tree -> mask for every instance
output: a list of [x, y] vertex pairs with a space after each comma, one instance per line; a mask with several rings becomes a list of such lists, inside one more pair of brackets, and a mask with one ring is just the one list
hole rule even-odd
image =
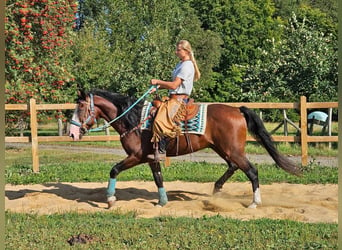
[[247, 101], [297, 101], [302, 94], [307, 97], [308, 101], [337, 101], [337, 46], [334, 34], [326, 34], [316, 29], [316, 26], [312, 26], [310, 21], [306, 22], [306, 18], [299, 22], [294, 14], [289, 21], [284, 34], [285, 39], [280, 42], [274, 44], [273, 50], [263, 52], [263, 58], [254, 65], [249, 66], [242, 86], [244, 99]]
[[334, 0], [326, 0], [322, 1], [312, 0], [274, 0], [276, 10], [274, 15], [283, 19], [283, 20], [287, 20], [294, 12], [298, 17], [302, 15], [309, 17], [303, 12], [303, 8], [315, 10], [315, 9], [327, 15], [328, 19], [332, 20], [333, 23], [337, 24], [338, 22], [337, 12], [338, 6], [338, 1]]
[[212, 68], [217, 64], [220, 54], [220, 45], [221, 41], [218, 35], [211, 31], [205, 31], [201, 28], [201, 24], [194, 12], [189, 6], [185, 5], [180, 6], [177, 2], [169, 0], [161, 2], [153, 1], [125, 1], [121, 0], [115, 1], [99, 0], [95, 2], [87, 2], [83, 4], [84, 21], [83, 26], [77, 34], [77, 40], [72, 49], [74, 53], [67, 53], [75, 63], [74, 70], [76, 81], [86, 89], [95, 88], [104, 88], [113, 91], [137, 96], [148, 89], [150, 78], [170, 79], [172, 69], [178, 59], [174, 54], [176, 42], [180, 39], [186, 39], [191, 42], [203, 76], [201, 81], [196, 84], [194, 96], [200, 98], [203, 92], [201, 85], [211, 79]]
[[[5, 50], [6, 62], [5, 74], [6, 73], [5, 93], [6, 103], [28, 103], [30, 98], [35, 98], [38, 103], [59, 103], [69, 101], [73, 99], [73, 77], [68, 68], [67, 62], [61, 58], [61, 51], [67, 48], [71, 43], [70, 35], [74, 24], [74, 13], [77, 7], [74, 1], [70, 0], [55, 1], [49, 0], [26, 0], [22, 1], [8, 0], [6, 3], [6, 17], [5, 22], [6, 34], [6, 48]], [[8, 115], [7, 119], [12, 119]]]
[[68, 83], [72, 81], [72, 76], [67, 70], [67, 66], [60, 57], [61, 53], [60, 51], [70, 45], [71, 40], [68, 37], [72, 29], [76, 4], [72, 1], [60, 1], [42, 0], [40, 1], [29, 0], [25, 1], [7, 1], [6, 22], [6, 93], [7, 103], [26, 103], [28, 98], [34, 97], [40, 102], [58, 102], [65, 101], [65, 91], [69, 88]]
[[281, 21], [273, 18], [274, 11], [274, 7], [271, 0], [260, 0], [256, 1], [248, 0], [205, 1], [199, 0], [188, 0], [191, 6], [195, 9], [204, 29], [213, 31], [219, 33], [223, 42], [221, 50], [222, 54], [219, 65], [214, 69], [215, 73], [215, 77], [206, 90], [209, 94], [213, 101], [238, 101], [241, 94], [239, 90], [243, 74], [244, 74], [242, 65], [254, 64], [261, 56], [261, 51], [270, 49], [270, 44], [266, 41], [275, 40], [279, 40], [281, 36]]

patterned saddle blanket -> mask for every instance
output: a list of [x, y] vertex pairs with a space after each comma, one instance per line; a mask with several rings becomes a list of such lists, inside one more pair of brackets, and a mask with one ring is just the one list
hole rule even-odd
[[[199, 134], [203, 135], [205, 132], [207, 117], [207, 105], [209, 104], [201, 103], [200, 102], [198, 111], [196, 115], [185, 123], [184, 121], [180, 121], [180, 126], [183, 133], [186, 132], [188, 133]], [[141, 116], [141, 122], [142, 124], [141, 129], [144, 130], [149, 130], [151, 129], [153, 120], [148, 118], [152, 107], [152, 103], [150, 102], [145, 101], [142, 111]]]

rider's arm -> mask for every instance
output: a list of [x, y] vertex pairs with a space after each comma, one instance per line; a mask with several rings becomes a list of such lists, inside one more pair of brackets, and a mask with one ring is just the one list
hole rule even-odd
[[178, 86], [182, 83], [182, 79], [178, 77], [175, 77], [174, 81], [165, 81], [157, 79], [152, 79], [151, 82], [152, 85], [159, 85], [159, 88], [164, 89], [177, 89]]

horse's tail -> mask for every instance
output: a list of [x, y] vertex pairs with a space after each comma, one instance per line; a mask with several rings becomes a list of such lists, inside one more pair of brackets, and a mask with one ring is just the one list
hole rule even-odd
[[266, 129], [262, 121], [255, 112], [248, 108], [244, 106], [240, 107], [240, 111], [243, 113], [247, 123], [248, 130], [257, 141], [265, 148], [276, 163], [280, 167], [286, 171], [292, 174], [296, 175], [300, 175], [301, 173], [300, 169], [296, 165], [296, 164], [291, 161], [284, 156], [279, 153], [272, 140], [271, 136]]

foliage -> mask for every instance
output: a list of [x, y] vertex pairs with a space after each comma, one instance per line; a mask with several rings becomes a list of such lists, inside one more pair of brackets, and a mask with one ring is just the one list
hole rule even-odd
[[325, 21], [331, 20], [336, 26], [338, 22], [337, 12], [338, 8], [338, 1], [334, 0], [316, 1], [318, 0], [273, 0], [276, 9], [275, 14], [276, 17], [280, 17], [286, 21], [294, 12], [297, 16], [300, 15], [305, 14], [306, 11], [303, 12], [303, 8], [321, 12], [326, 14], [328, 18]]
[[[69, 62], [63, 59], [61, 51], [67, 48], [72, 42], [71, 36], [74, 23], [74, 15], [77, 6], [74, 1], [70, 0], [57, 1], [49, 0], [28, 0], [22, 1], [8, 0], [6, 3], [5, 34], [6, 38], [6, 45], [5, 54], [6, 58], [5, 69], [6, 76], [5, 89], [5, 103], [28, 103], [30, 98], [35, 98], [38, 103], [58, 103], [71, 101], [72, 92], [74, 88], [73, 81], [73, 77], [69, 69]], [[18, 122], [17, 114], [6, 116], [6, 124]], [[25, 113], [24, 117], [29, 114]]]
[[[97, 87], [137, 96], [146, 90], [151, 78], [170, 79], [171, 71], [177, 60], [174, 52], [176, 42], [181, 39], [188, 39], [192, 44], [199, 63], [204, 81], [209, 80], [212, 69], [218, 60], [220, 40], [214, 32], [204, 31], [200, 28], [200, 23], [190, 7], [184, 6], [182, 10], [175, 1], [164, 1], [162, 5], [152, 1], [123, 1], [108, 2], [104, 0], [95, 3], [89, 2], [85, 3], [83, 10], [86, 17], [82, 29], [78, 32], [77, 41], [72, 49], [74, 51], [73, 60], [77, 61], [75, 74], [79, 84], [86, 89]], [[201, 86], [199, 82], [197, 92], [201, 92]], [[207, 53], [211, 50], [216, 53]]]
[[113, 66], [115, 63], [113, 55], [109, 49], [108, 43], [106, 39], [106, 35], [105, 33], [95, 29], [94, 25], [90, 25], [76, 32], [74, 39], [74, 43], [66, 50], [64, 52], [65, 57], [74, 62], [71, 69], [79, 87], [81, 85], [83, 89], [90, 90], [91, 88], [98, 87], [105, 89], [110, 89], [112, 82]]
[[338, 229], [337, 224], [315, 223], [305, 223], [286, 220], [277, 220], [263, 219], [244, 221], [223, 217], [219, 215], [210, 217], [204, 216], [200, 218], [175, 217], [138, 218], [133, 214], [121, 214], [115, 211], [89, 214], [83, 213], [53, 214], [49, 215], [26, 214], [6, 212], [6, 234], [5, 249], [64, 249], [70, 247], [67, 241], [72, 235], [84, 234], [93, 237], [92, 241], [83, 245], [78, 244], [73, 246], [79, 249], [337, 249]]
[[[174, 55], [175, 43], [181, 39], [188, 39], [192, 44], [203, 77], [195, 84], [193, 95], [198, 101], [218, 102], [239, 101], [286, 101], [297, 96], [295, 90], [313, 100], [325, 101], [337, 98], [336, 86], [337, 64], [337, 4], [332, 0], [322, 3], [310, 0], [266, 0], [243, 0], [211, 1], [205, 0], [167, 1], [128, 0], [99, 0], [95, 1], [73, 0], [54, 1], [50, 0], [27, 0], [23, 1], [10, 0], [6, 2], [6, 103], [27, 103], [29, 98], [34, 97], [40, 102], [56, 103], [73, 101], [78, 86], [86, 89], [101, 88], [134, 96], [139, 96], [146, 91], [151, 78], [170, 79], [171, 72], [178, 58]], [[6, 115], [6, 125], [16, 116]], [[291, 19], [292, 11], [296, 14], [296, 23]], [[310, 52], [318, 50], [315, 55]], [[11, 121], [17, 123], [18, 119]]]
[[246, 101], [297, 101], [301, 95], [306, 96], [308, 101], [331, 101], [336, 100], [337, 86], [337, 45], [333, 34], [324, 34], [307, 23], [305, 18], [302, 22], [297, 20], [295, 14], [290, 20], [289, 24], [286, 28], [284, 33], [285, 39], [278, 43], [274, 42], [273, 51], [263, 51], [263, 57], [254, 65], [250, 65], [246, 70], [245, 78], [242, 85], [243, 91], [243, 96]]
[[39, 102], [56, 103], [66, 101], [68, 96], [64, 93], [70, 88], [70, 83], [73, 79], [69, 72], [66, 63], [61, 57], [61, 51], [68, 47], [72, 41], [69, 36], [72, 29], [76, 4], [72, 1], [58, 1], [44, 0], [38, 1], [28, 0], [19, 2], [7, 0], [6, 23], [6, 99], [6, 103], [27, 103], [27, 99], [34, 98]]
[[206, 100], [223, 102], [232, 101], [239, 101], [241, 93], [239, 85], [242, 83], [244, 71], [239, 65], [252, 65], [261, 57], [261, 51], [270, 49], [270, 44], [266, 42], [272, 39], [279, 40], [281, 33], [280, 20], [272, 18], [274, 12], [274, 8], [270, 0], [266, 1], [262, 0], [258, 1], [245, 0], [241, 1], [232, 0], [226, 1], [209, 1], [189, 0], [190, 4], [194, 8], [202, 23], [202, 27], [206, 30], [211, 30], [220, 34], [223, 41], [221, 50], [222, 54], [219, 65], [215, 69], [216, 74], [205, 90], [207, 93]]

